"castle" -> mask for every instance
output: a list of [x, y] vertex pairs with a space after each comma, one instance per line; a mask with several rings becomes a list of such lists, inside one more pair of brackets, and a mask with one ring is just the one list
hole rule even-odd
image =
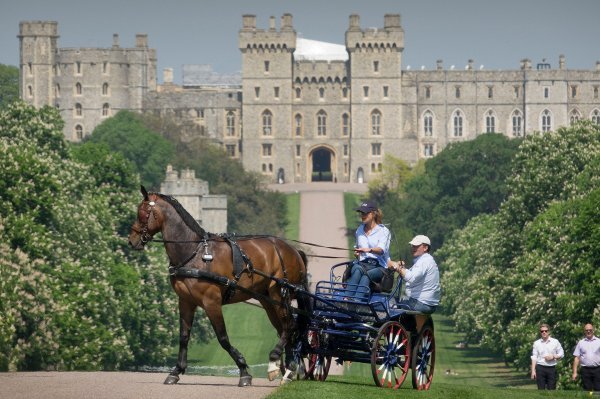
[[600, 124], [600, 62], [591, 70], [568, 70], [565, 57], [560, 56], [557, 69], [544, 61], [533, 67], [530, 59], [521, 60], [518, 70], [500, 71], [477, 69], [470, 59], [465, 69], [444, 68], [441, 59], [433, 70], [402, 69], [404, 35], [399, 14], [385, 14], [383, 28], [362, 29], [359, 15], [350, 15], [344, 45], [326, 43], [297, 37], [290, 14], [284, 14], [277, 29], [275, 17], [270, 17], [268, 29], [257, 28], [255, 15], [244, 15], [239, 35], [239, 46], [242, 56], [242, 76], [214, 74], [207, 66], [185, 66], [182, 86], [172, 84], [172, 70], [166, 68], [162, 86], [156, 83], [156, 50], [148, 48], [147, 35], [136, 35], [136, 48], [121, 48], [116, 34], [111, 48], [58, 48], [58, 23], [45, 21], [20, 22], [20, 90], [22, 98], [36, 106], [52, 105], [58, 108], [65, 122], [65, 137], [76, 142], [91, 133], [96, 125], [122, 109], [173, 118], [185, 128], [190, 140], [197, 136], [209, 138], [223, 147], [228, 156], [240, 159], [246, 169], [262, 173], [272, 182], [306, 182], [320, 180], [347, 182], [367, 182], [382, 170], [384, 155], [390, 154], [411, 164], [422, 158], [430, 157], [452, 142], [472, 139], [481, 133], [496, 132], [515, 138], [536, 131], [546, 132], [585, 118]]

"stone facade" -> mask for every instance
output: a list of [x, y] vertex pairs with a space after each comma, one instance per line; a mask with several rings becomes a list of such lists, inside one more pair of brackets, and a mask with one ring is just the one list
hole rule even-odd
[[[128, 109], [171, 117], [184, 126], [189, 140], [206, 136], [220, 144], [230, 157], [240, 159], [246, 169], [260, 172], [273, 182], [304, 182], [318, 180], [331, 180], [343, 182], [367, 182], [381, 171], [385, 155], [389, 154], [411, 163], [434, 155], [450, 143], [474, 138], [481, 133], [498, 132], [514, 138], [537, 131], [549, 131], [586, 117], [600, 124], [600, 62], [591, 70], [568, 70], [564, 56], [560, 56], [557, 69], [544, 61], [534, 66], [525, 58], [515, 70], [497, 71], [475, 68], [471, 59], [464, 69], [444, 68], [441, 59], [433, 70], [402, 69], [404, 35], [399, 14], [385, 14], [383, 28], [361, 29], [359, 15], [350, 15], [344, 46], [300, 39], [294, 31], [291, 14], [284, 14], [277, 29], [275, 17], [270, 17], [268, 29], [257, 28], [255, 15], [244, 15], [239, 33], [239, 47], [242, 54], [242, 75], [219, 76], [205, 66], [184, 67], [183, 86], [172, 84], [172, 71], [166, 70], [163, 85], [157, 86], [155, 74], [156, 52], [147, 47], [147, 36], [139, 35], [135, 49], [121, 49], [116, 42], [111, 49], [62, 49], [57, 47], [57, 24], [53, 22], [21, 22], [21, 91], [23, 98], [38, 106], [52, 104], [58, 106], [66, 122], [65, 133], [70, 140], [80, 140], [77, 125], [84, 126], [83, 135], [88, 134], [101, 120], [119, 109]], [[98, 73], [106, 62], [110, 67], [108, 74]], [[76, 104], [84, 105], [83, 115], [78, 115]], [[104, 104], [109, 104], [109, 115], [103, 115]], [[83, 92], [78, 94], [77, 83], [83, 84]], [[105, 82], [110, 88], [105, 95], [102, 89]]]
[[165, 180], [161, 184], [160, 191], [166, 195], [170, 195], [177, 199], [181, 204], [205, 230], [214, 233], [223, 233], [227, 232], [227, 195], [213, 195], [209, 194], [209, 189], [208, 182], [195, 177], [195, 171], [188, 169], [181, 170], [181, 175], [168, 164]]

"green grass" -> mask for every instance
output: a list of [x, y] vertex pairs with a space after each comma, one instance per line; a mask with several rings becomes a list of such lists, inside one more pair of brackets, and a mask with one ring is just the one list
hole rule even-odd
[[[278, 341], [277, 333], [270, 323], [264, 310], [258, 307], [244, 303], [223, 306], [223, 311], [230, 343], [242, 353], [250, 367], [250, 372], [257, 376], [266, 376], [266, 372], [269, 353]], [[215, 338], [206, 343], [198, 344], [189, 344], [188, 361], [191, 373], [206, 375], [239, 375], [237, 367], [229, 355], [221, 347]], [[175, 360], [179, 348], [174, 348]]]
[[286, 217], [288, 224], [285, 230], [285, 238], [293, 240], [299, 240], [299, 233], [300, 211], [300, 194], [298, 193], [286, 194], [287, 206], [287, 217]]

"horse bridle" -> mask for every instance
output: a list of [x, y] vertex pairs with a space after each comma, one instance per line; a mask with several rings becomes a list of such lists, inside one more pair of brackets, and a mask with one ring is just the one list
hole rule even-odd
[[154, 215], [155, 220], [157, 218], [154, 214], [154, 208], [157, 202], [153, 201], [145, 201], [148, 205], [146, 211], [145, 209], [146, 214], [145, 223], [142, 223], [142, 227], [141, 231], [136, 231], [138, 230], [133, 229], [136, 233], [140, 234], [142, 246], [145, 246], [145, 244], [152, 240], [152, 235], [148, 232], [150, 215]]

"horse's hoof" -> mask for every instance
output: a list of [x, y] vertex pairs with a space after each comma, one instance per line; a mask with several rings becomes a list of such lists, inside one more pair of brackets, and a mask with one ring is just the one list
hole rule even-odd
[[251, 386], [252, 384], [252, 376], [250, 375], [246, 375], [248, 376], [241, 376], [238, 384], [239, 387]]
[[280, 382], [280, 385], [283, 385], [293, 381], [294, 375], [293, 371], [289, 369], [286, 369], [286, 371], [282, 378]]
[[278, 377], [280, 372], [280, 368], [275, 361], [270, 361], [268, 367], [268, 377], [269, 381], [272, 381]]
[[167, 385], [171, 385], [176, 384], [179, 380], [180, 379], [179, 376], [175, 375], [170, 375], [165, 379], [164, 384]]

